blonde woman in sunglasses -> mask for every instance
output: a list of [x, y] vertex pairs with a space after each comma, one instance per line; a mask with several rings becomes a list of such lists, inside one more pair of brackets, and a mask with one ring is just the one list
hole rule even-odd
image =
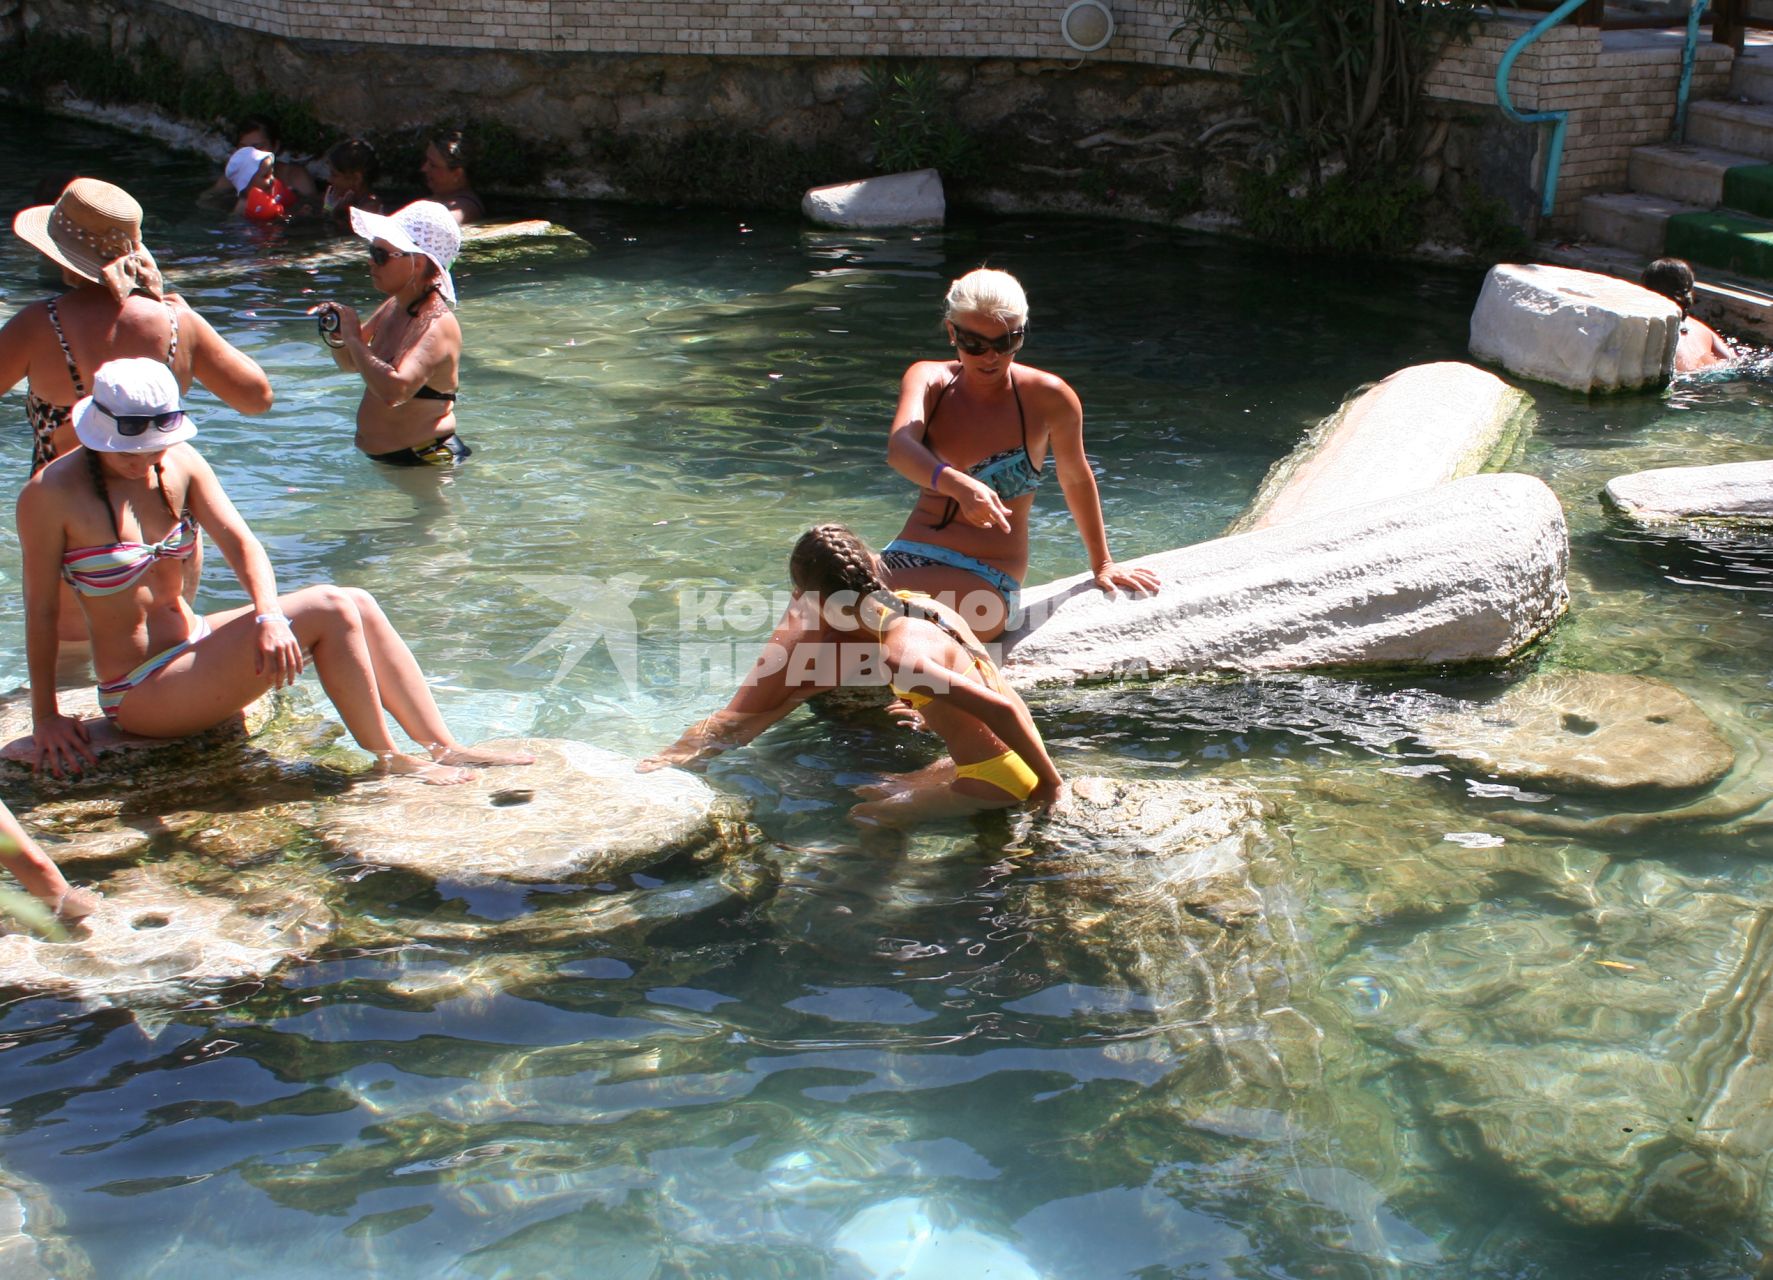
[[[1029, 557], [1029, 517], [1040, 482], [1053, 470], [1085, 547], [1097, 587], [1106, 592], [1154, 593], [1161, 586], [1156, 573], [1117, 566], [1109, 549], [1097, 486], [1084, 449], [1080, 398], [1061, 377], [1017, 362], [1027, 332], [1028, 308], [1023, 288], [1010, 273], [983, 267], [954, 280], [945, 298], [944, 328], [954, 358], [916, 362], [904, 373], [888, 444], [888, 463], [920, 490], [901, 532], [879, 554], [887, 588], [923, 593], [961, 616], [976, 637], [989, 642], [1015, 622]], [[779, 717], [783, 706], [821, 691], [808, 676], [825, 668], [804, 658], [803, 647], [827, 641], [816, 618], [791, 608], [725, 710], [704, 720], [651, 762], [682, 763], [725, 749], [760, 717]]]

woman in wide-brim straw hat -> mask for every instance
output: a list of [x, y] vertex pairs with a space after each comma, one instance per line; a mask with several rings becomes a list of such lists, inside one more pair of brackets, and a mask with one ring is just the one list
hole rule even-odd
[[314, 306], [338, 367], [360, 374], [366, 387], [357, 413], [355, 444], [375, 461], [399, 467], [453, 467], [472, 454], [456, 433], [456, 404], [462, 332], [453, 312], [457, 297], [450, 269], [461, 247], [461, 232], [450, 212], [438, 202], [420, 200], [386, 216], [353, 207], [349, 214], [353, 230], [369, 243], [371, 282], [386, 298], [366, 321], [347, 304], [329, 300]]
[[[229, 343], [179, 297], [167, 291], [159, 266], [141, 238], [142, 207], [124, 189], [93, 178], [75, 178], [53, 204], [25, 209], [14, 218], [14, 232], [60, 268], [69, 291], [25, 307], [0, 329], [0, 393], [28, 378], [26, 413], [32, 433], [31, 475], [77, 444], [70, 420], [74, 404], [89, 391], [91, 376], [103, 364], [115, 358], [142, 357], [164, 361], [185, 392], [195, 380], [239, 413], [263, 413], [273, 401], [269, 381], [257, 363]], [[79, 612], [70, 605], [63, 610], [63, 639], [80, 639]], [[194, 593], [197, 567], [194, 559], [187, 590]]]

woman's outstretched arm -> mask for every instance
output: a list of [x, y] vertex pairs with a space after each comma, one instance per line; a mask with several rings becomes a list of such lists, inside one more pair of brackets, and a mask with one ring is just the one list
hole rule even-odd
[[1158, 592], [1161, 581], [1151, 569], [1125, 569], [1115, 564], [1109, 549], [1099, 491], [1083, 445], [1082, 407], [1074, 391], [1063, 380], [1054, 378], [1055, 387], [1046, 389], [1053, 395], [1048, 434], [1060, 485], [1089, 559], [1091, 572], [1099, 589], [1113, 594], [1119, 587], [1142, 593]]
[[251, 600], [258, 632], [254, 672], [272, 675], [274, 688], [294, 683], [305, 665], [301, 649], [281, 609], [274, 571], [262, 546], [228, 498], [208, 464], [195, 449], [184, 450], [190, 473], [186, 499], [194, 518], [215, 543]]

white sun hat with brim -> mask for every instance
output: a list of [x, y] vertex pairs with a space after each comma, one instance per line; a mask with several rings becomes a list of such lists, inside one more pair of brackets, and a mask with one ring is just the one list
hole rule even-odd
[[94, 377], [92, 394], [77, 401], [70, 413], [76, 434], [83, 446], [96, 451], [118, 453], [158, 452], [195, 437], [197, 426], [183, 410], [178, 382], [166, 364], [155, 359], [140, 357], [112, 360], [99, 368]]
[[225, 165], [225, 175], [235, 189], [237, 194], [242, 194], [258, 176], [267, 160], [275, 160], [272, 152], [247, 146], [243, 146], [234, 151]]
[[430, 259], [439, 269], [439, 293], [452, 308], [457, 300], [450, 269], [461, 248], [461, 230], [452, 213], [439, 202], [420, 199], [389, 215], [371, 213], [354, 206], [349, 211], [353, 231], [367, 241], [381, 240], [400, 252], [420, 254]]

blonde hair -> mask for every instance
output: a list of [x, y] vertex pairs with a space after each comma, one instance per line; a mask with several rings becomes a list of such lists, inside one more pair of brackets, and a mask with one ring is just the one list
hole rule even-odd
[[986, 316], [1000, 323], [1017, 327], [1026, 321], [1028, 313], [1026, 294], [1015, 277], [1004, 271], [981, 267], [953, 281], [946, 296], [944, 319], [951, 320], [958, 314], [967, 313]]

